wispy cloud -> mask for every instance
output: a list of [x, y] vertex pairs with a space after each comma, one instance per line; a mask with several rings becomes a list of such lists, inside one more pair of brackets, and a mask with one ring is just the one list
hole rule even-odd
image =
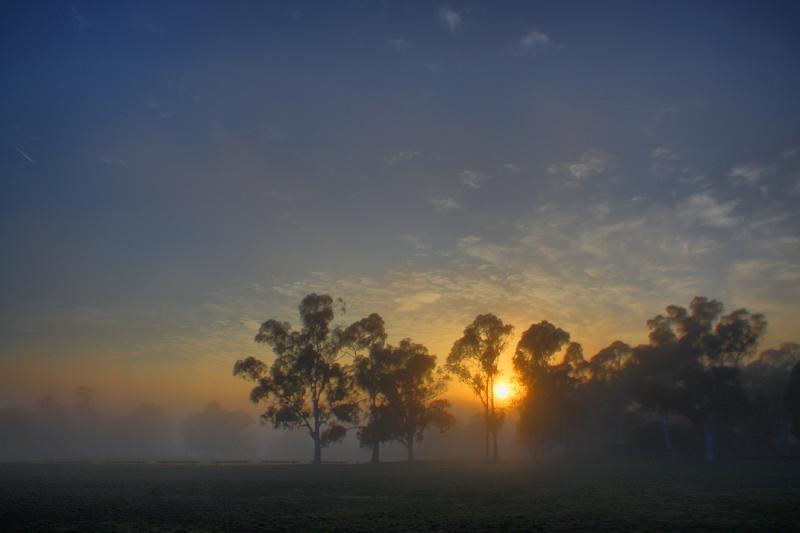
[[547, 169], [548, 174], [559, 176], [563, 185], [569, 187], [578, 187], [584, 179], [601, 174], [611, 167], [612, 163], [612, 158], [610, 154], [601, 150], [595, 149], [590, 149], [583, 153], [577, 161], [551, 164]]
[[445, 24], [451, 34], [453, 34], [461, 28], [463, 23], [461, 14], [459, 12], [448, 7], [442, 7], [439, 11], [440, 20]]
[[741, 186], [742, 185], [754, 186], [763, 180], [764, 177], [771, 173], [771, 169], [767, 167], [751, 164], [746, 164], [744, 165], [737, 165], [732, 168], [729, 173], [729, 176], [733, 185]]
[[395, 153], [390, 155], [385, 158], [385, 163], [391, 166], [407, 161], [415, 159], [420, 156], [419, 152], [413, 151], [399, 151]]
[[518, 50], [520, 54], [525, 57], [532, 57], [553, 46], [554, 44], [550, 37], [544, 33], [534, 29], [531, 29], [519, 39], [519, 45]]
[[665, 176], [674, 173], [676, 170], [676, 165], [680, 158], [680, 157], [667, 147], [661, 146], [652, 150], [651, 155], [651, 162], [650, 171], [652, 174]]
[[482, 183], [486, 178], [480, 173], [473, 170], [464, 170], [461, 174], [459, 178], [460, 183], [466, 187], [473, 189], [479, 189], [482, 185]]
[[423, 306], [434, 303], [441, 299], [441, 294], [434, 292], [417, 292], [412, 294], [400, 296], [394, 299], [394, 302], [398, 304], [397, 310], [403, 312], [415, 311]]
[[737, 201], [719, 202], [709, 190], [705, 192], [694, 194], [684, 201], [679, 204], [677, 210], [677, 215], [684, 220], [691, 221], [703, 226], [726, 227], [730, 227], [736, 224], [736, 219], [731, 215], [737, 204]]
[[394, 38], [389, 41], [390, 46], [396, 51], [402, 51], [407, 50], [410, 46], [409, 42], [402, 38]]
[[439, 210], [452, 210], [460, 208], [460, 204], [452, 197], [432, 197], [427, 200], [432, 204]]

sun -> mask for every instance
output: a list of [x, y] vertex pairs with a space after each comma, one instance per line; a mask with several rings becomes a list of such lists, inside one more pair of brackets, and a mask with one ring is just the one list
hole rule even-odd
[[511, 397], [513, 392], [510, 384], [501, 382], [494, 385], [494, 397], [501, 400], [505, 400]]

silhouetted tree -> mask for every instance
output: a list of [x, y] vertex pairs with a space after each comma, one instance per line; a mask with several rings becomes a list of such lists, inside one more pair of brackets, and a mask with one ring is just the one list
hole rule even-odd
[[504, 324], [501, 319], [491, 313], [476, 316], [473, 322], [464, 329], [462, 337], [455, 342], [447, 359], [447, 369], [460, 380], [468, 385], [479, 399], [484, 409], [485, 433], [485, 458], [488, 462], [490, 455], [490, 436], [492, 440], [492, 457], [495, 462], [498, 458], [497, 432], [502, 422], [502, 412], [495, 409], [494, 392], [495, 380], [499, 374], [498, 361], [508, 337], [513, 330], [513, 326]]
[[790, 416], [792, 434], [800, 441], [800, 362], [798, 362], [793, 369], [785, 390], [784, 398], [786, 409]]
[[591, 415], [593, 424], [601, 428], [604, 446], [608, 447], [611, 434], [619, 437], [623, 430], [624, 416], [631, 399], [625, 383], [626, 372], [631, 361], [633, 351], [629, 345], [621, 341], [617, 340], [601, 350], [588, 361], [588, 369], [589, 377], [584, 386], [585, 390], [584, 395], [586, 407]]
[[374, 313], [356, 322], [345, 329], [341, 335], [342, 344], [352, 351], [355, 384], [366, 394], [368, 415], [366, 425], [359, 431], [359, 440], [362, 446], [372, 448], [371, 462], [376, 463], [380, 461], [380, 444], [391, 439], [390, 435], [379, 417], [379, 408], [387, 401], [383, 392], [386, 388], [385, 380], [389, 379], [394, 368], [390, 350], [385, 349], [386, 335], [383, 318]]
[[652, 350], [643, 349], [637, 350], [637, 363], [661, 370], [654, 384], [665, 378], [667, 384], [657, 396], [646, 403], [664, 402], [657, 408], [665, 410], [674, 409], [702, 427], [706, 460], [713, 461], [715, 457], [714, 433], [716, 424], [729, 422], [742, 415], [749, 405], [742, 386], [740, 366], [744, 358], [752, 353], [766, 327], [766, 321], [762, 314], [752, 314], [741, 308], [721, 317], [723, 308], [720, 302], [702, 297], [694, 297], [688, 309], [673, 305], [667, 306], [665, 315], [659, 315], [648, 321]]
[[261, 419], [272, 423], [274, 427], [291, 429], [302, 427], [307, 430], [314, 443], [313, 463], [321, 463], [321, 448], [344, 438], [348, 428], [342, 424], [356, 424], [358, 417], [358, 403], [353, 394], [353, 381], [347, 370], [339, 361], [343, 344], [341, 331], [332, 332], [331, 323], [334, 318], [334, 300], [328, 295], [310, 294], [303, 299], [299, 307], [302, 328], [295, 332], [288, 323], [270, 319], [262, 324], [255, 338], [256, 342], [269, 345], [277, 357], [270, 366], [253, 357], [237, 361], [234, 366], [234, 374], [257, 383], [249, 396], [254, 403], [265, 401], [268, 405]]
[[519, 429], [523, 440], [538, 450], [540, 445], [560, 435], [566, 443], [568, 436], [568, 422], [565, 417], [577, 380], [577, 374], [583, 366], [582, 350], [577, 343], [571, 346], [569, 361], [565, 360], [562, 364], [552, 364], [553, 357], [569, 342], [570, 334], [545, 320], [529, 327], [522, 335], [517, 345], [513, 358], [513, 365], [519, 380], [524, 387], [524, 396], [519, 400], [520, 414]]
[[796, 343], [783, 343], [779, 348], [766, 350], [742, 368], [744, 383], [751, 401], [753, 410], [751, 437], [772, 447], [777, 439], [786, 444], [789, 440], [791, 417], [784, 400], [784, 394], [790, 378], [793, 367], [800, 361], [800, 346]]
[[94, 405], [94, 396], [96, 392], [95, 389], [86, 385], [81, 385], [76, 387], [74, 395], [75, 397], [75, 402], [74, 409], [79, 416], [86, 418], [92, 418], [97, 414]]
[[380, 360], [387, 362], [382, 368], [389, 369], [379, 381], [379, 388], [386, 401], [378, 406], [376, 421], [382, 434], [399, 442], [406, 448], [409, 462], [414, 460], [414, 444], [422, 441], [426, 428], [433, 426], [444, 432], [452, 425], [454, 419], [449, 412], [450, 403], [445, 399], [440, 398], [446, 387], [446, 380], [436, 374], [436, 356], [429, 354], [425, 346], [404, 338], [397, 347], [388, 346], [381, 349]]

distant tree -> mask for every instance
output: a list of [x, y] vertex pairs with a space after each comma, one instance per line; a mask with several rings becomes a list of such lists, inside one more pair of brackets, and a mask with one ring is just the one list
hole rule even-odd
[[475, 395], [479, 398], [484, 410], [485, 434], [485, 458], [488, 462], [490, 455], [490, 436], [492, 443], [492, 460], [498, 461], [497, 433], [502, 422], [502, 413], [495, 408], [494, 389], [495, 380], [499, 375], [498, 361], [507, 340], [513, 330], [513, 326], [504, 324], [502, 320], [493, 314], [483, 314], [476, 317], [473, 322], [464, 329], [463, 336], [454, 343], [447, 359], [447, 369], [464, 383], [469, 385]]
[[76, 388], [74, 393], [75, 401], [74, 408], [77, 414], [85, 418], [93, 418], [96, 414], [94, 403], [95, 389], [86, 385], [81, 385]]
[[391, 351], [385, 347], [386, 335], [384, 321], [380, 315], [374, 313], [352, 324], [341, 333], [342, 344], [350, 351], [353, 358], [353, 374], [356, 386], [366, 394], [367, 412], [366, 424], [359, 430], [359, 440], [362, 446], [373, 449], [371, 460], [374, 464], [380, 461], [380, 444], [392, 438], [379, 416], [379, 411], [386, 401], [386, 396], [382, 393], [387, 387], [386, 381], [390, 379], [395, 365]]
[[269, 422], [276, 428], [305, 428], [314, 443], [313, 463], [321, 463], [321, 448], [343, 439], [348, 428], [343, 424], [354, 425], [358, 418], [358, 403], [354, 396], [352, 377], [340, 360], [343, 344], [341, 331], [332, 331], [331, 324], [334, 318], [334, 300], [328, 295], [310, 294], [303, 299], [299, 307], [302, 328], [294, 331], [288, 323], [270, 319], [262, 324], [254, 340], [271, 347], [276, 356], [272, 364], [268, 365], [253, 357], [237, 361], [234, 366], [234, 374], [255, 382], [250, 398], [255, 403], [262, 401], [268, 403], [262, 419]]
[[800, 441], [800, 361], [792, 369], [791, 375], [784, 394], [785, 403], [786, 409], [789, 414], [791, 422], [791, 430], [793, 435]]
[[406, 448], [409, 462], [414, 460], [414, 444], [423, 441], [424, 432], [428, 427], [433, 426], [444, 432], [453, 424], [454, 418], [449, 412], [450, 403], [445, 399], [440, 398], [446, 387], [445, 379], [436, 374], [436, 356], [429, 354], [425, 346], [404, 338], [397, 347], [388, 346], [379, 350], [383, 354], [378, 358], [385, 362], [382, 368], [390, 369], [379, 382], [379, 388], [386, 401], [378, 406], [376, 420], [380, 435], [396, 440]]
[[242, 454], [250, 454], [253, 450], [253, 436], [248, 432], [254, 420], [246, 412], [239, 410], [226, 410], [217, 401], [210, 401], [202, 412], [188, 416], [182, 426], [182, 437], [187, 451], [208, 457], [233, 457], [240, 458]]

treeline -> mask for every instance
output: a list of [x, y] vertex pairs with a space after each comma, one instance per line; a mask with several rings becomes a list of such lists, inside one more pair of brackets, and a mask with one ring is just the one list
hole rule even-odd
[[[513, 405], [519, 412], [518, 436], [535, 457], [546, 459], [568, 455], [644, 451], [691, 454], [702, 449], [707, 460], [713, 460], [721, 450], [763, 451], [782, 446], [796, 446], [800, 435], [800, 344], [789, 343], [756, 355], [757, 344], [766, 331], [766, 317], [740, 309], [724, 315], [721, 302], [696, 296], [687, 308], [671, 305], [661, 314], [647, 321], [650, 343], [634, 347], [617, 340], [588, 359], [568, 332], [544, 320], [524, 330], [513, 355], [514, 374], [522, 392]], [[514, 329], [493, 314], [478, 315], [455, 342], [443, 366], [423, 345], [404, 338], [397, 346], [388, 345], [384, 320], [376, 313], [346, 326], [333, 325], [337, 303], [329, 295], [309, 294], [299, 304], [300, 330], [276, 319], [263, 322], [254, 340], [271, 347], [276, 357], [269, 365], [252, 356], [234, 363], [234, 374], [256, 382], [249, 399], [267, 404], [261, 419], [277, 428], [306, 430], [313, 441], [313, 462], [321, 462], [323, 447], [342, 440], [348, 431], [355, 430], [361, 446], [372, 450], [372, 462], [380, 461], [380, 443], [396, 440], [406, 448], [409, 461], [428, 428], [445, 431], [454, 423], [449, 401], [443, 397], [448, 379], [454, 378], [468, 385], [483, 407], [485, 459], [498, 460], [497, 435], [507, 413], [495, 403], [495, 385], [499, 376], [498, 362]]]

